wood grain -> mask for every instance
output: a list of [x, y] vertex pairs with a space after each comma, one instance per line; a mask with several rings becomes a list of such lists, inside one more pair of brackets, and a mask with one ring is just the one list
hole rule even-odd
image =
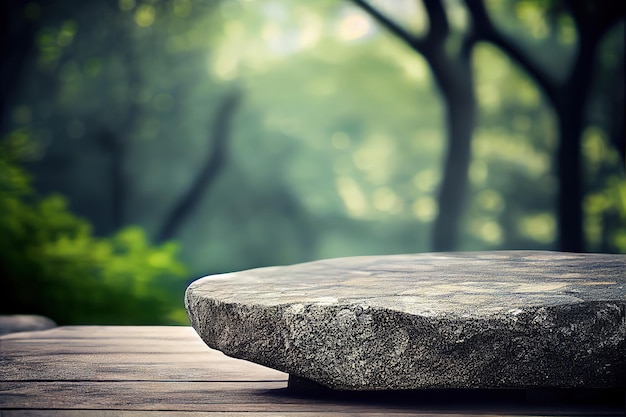
[[[47, 410], [37, 409], [35, 410], [0, 410], [0, 417], [39, 417], [43, 416], [50, 417], [235, 417], [244, 416], [249, 417], [252, 415], [260, 417], [275, 417], [279, 416], [300, 417], [320, 417], [320, 411], [310, 412], [293, 412], [276, 414], [276, 412], [238, 412], [234, 411], [218, 412], [159, 411], [137, 411], [115, 410]], [[457, 413], [450, 414], [437, 412], [433, 413], [416, 413], [415, 411], [398, 413], [394, 412], [371, 412], [362, 410], [358, 412], [341, 412], [323, 413], [324, 416], [343, 417], [404, 417], [408, 416], [427, 417], [500, 417], [500, 414], [469, 414], [465, 413], [461, 414]], [[531, 416], [530, 415], [516, 414], [517, 417]]]
[[224, 381], [283, 381], [286, 386], [287, 375], [278, 371], [237, 359], [230, 358], [218, 351], [208, 348], [190, 327], [175, 326], [167, 327], [131, 326], [125, 327], [86, 326], [82, 327], [62, 327], [42, 332], [14, 333], [0, 338], [0, 381], [22, 381], [26, 380], [49, 381], [103, 380], [108, 381], [141, 380]]
[[[485, 415], [524, 415], [528, 410], [530, 415], [545, 415], [551, 408], [521, 406], [509, 403], [478, 404], [471, 402], [432, 403], [428, 401], [385, 401], [379, 398], [368, 399], [340, 398], [332, 396], [328, 398], [318, 397], [294, 396], [282, 388], [281, 382], [174, 382], [160, 381], [156, 382], [134, 381], [99, 382], [90, 381], [70, 382], [39, 382], [21, 381], [17, 382], [0, 382], [0, 388], [3, 408], [16, 409], [115, 410], [168, 412], [181, 411], [235, 413], [264, 413], [271, 415], [301, 413], [313, 415], [352, 415], [377, 414], [381, 415], [398, 414], [422, 416], [435, 415], [455, 415], [462, 416]], [[572, 406], [558, 410], [572, 415], [584, 414], [584, 410]], [[593, 408], [591, 415], [620, 415], [614, 411]]]
[[[469, 401], [465, 398], [444, 395], [434, 402], [429, 392], [399, 396], [326, 394], [304, 395], [287, 390], [287, 375], [255, 364], [231, 358], [207, 347], [190, 327], [151, 327], [73, 326], [39, 332], [11, 334], [0, 338], [0, 417], [24, 417], [45, 416], [58, 417], [101, 416], [144, 417], [165, 416], [182, 417], [258, 415], [262, 417], [285, 415], [292, 417], [333, 416], [473, 416], [536, 415], [555, 414], [554, 406], [536, 406], [514, 401]], [[585, 407], [570, 404], [556, 409], [560, 415], [622, 415], [619, 406], [596, 405]]]

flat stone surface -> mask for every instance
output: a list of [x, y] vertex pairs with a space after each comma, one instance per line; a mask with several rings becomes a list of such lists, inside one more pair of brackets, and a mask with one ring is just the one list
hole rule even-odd
[[626, 387], [626, 255], [584, 254], [532, 251], [505, 251], [501, 252], [449, 253], [340, 258], [289, 266], [263, 268], [202, 278], [191, 284], [186, 293], [186, 306], [193, 327], [209, 346], [234, 357], [249, 360], [334, 389], [349, 390], [385, 390], [435, 388], [607, 388]]
[[0, 315], [0, 335], [18, 332], [37, 331], [50, 329], [56, 327], [56, 323], [47, 317], [35, 315]]

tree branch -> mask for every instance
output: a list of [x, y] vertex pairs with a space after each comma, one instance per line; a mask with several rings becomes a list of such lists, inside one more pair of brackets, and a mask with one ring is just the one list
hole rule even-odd
[[442, 1], [440, 0], [423, 0], [423, 2], [428, 14], [430, 28], [427, 37], [428, 41], [438, 44], [444, 43], [449, 33], [449, 24]]
[[217, 178], [225, 162], [227, 150], [227, 144], [231, 135], [232, 120], [241, 101], [242, 93], [239, 89], [235, 88], [222, 100], [214, 117], [212, 136], [212, 143], [206, 160], [190, 186], [175, 205], [166, 218], [157, 236], [157, 242], [163, 242], [174, 237], [179, 227], [200, 201], [211, 185]]
[[620, 1], [608, 1], [604, 2], [598, 1], [594, 2], [581, 0], [566, 0], [565, 5], [571, 14], [580, 38], [584, 37], [593, 42], [598, 42], [611, 27], [626, 16], [626, 2]]
[[402, 40], [412, 48], [422, 55], [427, 51], [426, 45], [423, 41], [393, 21], [365, 0], [351, 0], [354, 3], [370, 15], [374, 19], [393, 34]]
[[476, 40], [483, 40], [489, 42], [503, 50], [508, 56], [514, 60], [537, 82], [553, 105], [557, 105], [559, 84], [547, 74], [539, 64], [534, 61], [528, 53], [522, 47], [511, 40], [504, 34], [497, 30], [490, 18], [485, 7], [483, 0], [465, 0], [468, 10], [472, 17], [473, 23], [473, 30]]

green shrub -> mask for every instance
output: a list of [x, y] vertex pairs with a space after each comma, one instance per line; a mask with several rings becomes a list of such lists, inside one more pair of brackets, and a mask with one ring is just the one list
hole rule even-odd
[[182, 296], [185, 285], [185, 268], [177, 259], [177, 245], [171, 242], [155, 247], [150, 244], [143, 230], [138, 227], [127, 227], [109, 238], [94, 237], [88, 222], [75, 216], [68, 209], [66, 200], [60, 194], [42, 198], [33, 191], [28, 174], [18, 164], [19, 160], [34, 150], [26, 131], [15, 131], [0, 144], [0, 276], [2, 289], [0, 297], [0, 314], [43, 314], [62, 324], [94, 323], [109, 324], [165, 324], [182, 323], [186, 321], [182, 304]]

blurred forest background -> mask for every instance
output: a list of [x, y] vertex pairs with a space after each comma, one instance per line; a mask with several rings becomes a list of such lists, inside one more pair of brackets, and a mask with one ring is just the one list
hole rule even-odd
[[626, 183], [624, 173], [624, 2], [620, 1], [563, 0], [394, 0], [365, 2], [358, 0], [75, 0], [33, 1], [13, 0], [2, 3], [0, 130], [0, 313], [39, 313], [63, 323], [186, 323], [181, 297], [187, 284], [199, 276], [269, 265], [288, 264], [329, 257], [453, 250], [536, 249], [626, 252]]

